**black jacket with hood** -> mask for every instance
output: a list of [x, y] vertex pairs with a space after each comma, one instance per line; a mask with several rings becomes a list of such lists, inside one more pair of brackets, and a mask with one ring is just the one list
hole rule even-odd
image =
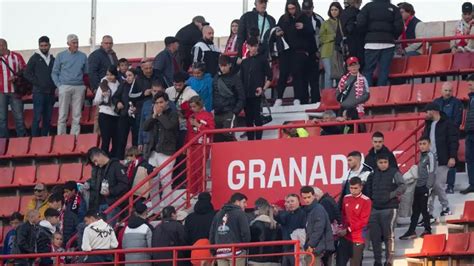
[[250, 242], [251, 238], [250, 231], [249, 220], [247, 216], [243, 210], [238, 206], [229, 203], [224, 205], [223, 207], [215, 216], [212, 223], [209, 236], [210, 242], [212, 244], [220, 244], [241, 243]]
[[[442, 112], [440, 112], [441, 118], [436, 124], [435, 137], [437, 143], [430, 145], [436, 145], [436, 154], [438, 165], [443, 166], [447, 165], [449, 158], [457, 158], [457, 153], [459, 146], [459, 131], [456, 127], [451, 120], [447, 119], [447, 116]], [[425, 123], [424, 136], [430, 137], [431, 125], [433, 121], [428, 119]]]
[[[316, 41], [314, 35], [314, 31], [311, 20], [309, 17], [302, 13], [295, 17], [292, 17], [287, 11], [280, 18], [277, 25], [283, 30], [284, 34], [284, 39], [288, 44], [291, 50], [301, 52], [306, 52], [310, 54], [314, 54], [316, 47]], [[300, 30], [296, 29], [296, 23], [302, 23], [304, 27]], [[294, 5], [299, 6], [297, 1], [292, 0]], [[287, 2], [287, 6], [292, 2]]]
[[14, 246], [11, 254], [31, 254], [36, 252], [36, 246], [38, 227], [37, 225], [33, 225], [28, 221], [27, 221], [17, 227], [16, 232], [16, 238], [14, 242]]
[[33, 93], [37, 93], [54, 94], [56, 86], [53, 81], [51, 75], [55, 59], [51, 54], [50, 59], [49, 65], [47, 65], [45, 59], [38, 53], [42, 53], [39, 50], [32, 55], [27, 64], [26, 69], [24, 73], [25, 78], [32, 83], [33, 87]]
[[365, 157], [365, 159], [364, 163], [371, 167], [372, 169], [376, 169], [377, 167], [377, 154], [387, 154], [389, 157], [389, 167], [392, 167], [398, 169], [398, 164], [396, 158], [392, 152], [384, 145], [383, 145], [381, 149], [379, 151], [375, 151], [375, 149], [371, 148], [368, 153]]
[[[239, 26], [237, 37], [236, 44], [238, 55], [238, 57], [242, 57], [242, 47], [244, 43], [247, 39], [251, 28], [259, 28], [260, 35], [262, 35], [262, 29], [258, 27], [258, 18], [259, 14], [255, 8], [253, 10], [246, 13], [241, 16]], [[264, 16], [265, 20], [264, 21], [268, 20], [269, 25], [268, 32], [265, 32], [262, 44], [259, 48], [259, 53], [265, 56], [265, 59], [269, 49], [266, 49], [266, 44], [268, 44], [269, 32], [276, 24], [275, 19], [270, 15], [265, 12]]]
[[385, 171], [381, 171], [377, 168], [369, 177], [365, 185], [367, 189], [366, 195], [372, 200], [372, 208], [377, 210], [390, 209], [397, 209], [399, 204], [399, 199], [401, 195], [405, 192], [406, 188], [403, 177], [399, 171], [395, 168], [390, 168]]
[[187, 245], [193, 245], [198, 239], [207, 239], [211, 228], [212, 222], [216, 213], [212, 204], [210, 200], [198, 200], [194, 207], [194, 212], [188, 215], [185, 220], [185, 226], [187, 237]]
[[109, 206], [114, 203], [126, 193], [130, 190], [129, 180], [126, 173], [125, 167], [121, 164], [119, 160], [114, 159], [110, 159], [107, 165], [103, 167], [102, 178], [103, 181], [107, 180], [109, 186], [109, 190], [110, 194], [105, 197], [106, 201]]
[[325, 193], [318, 202], [323, 206], [326, 211], [328, 215], [329, 220], [332, 224], [336, 220], [339, 224], [342, 223], [341, 212], [338, 205], [333, 197], [327, 193]]
[[373, 1], [365, 5], [357, 16], [357, 27], [360, 32], [365, 32], [365, 43], [384, 43], [393, 44], [400, 36], [404, 28], [404, 24], [398, 7], [390, 3], [390, 0], [373, 0]]
[[263, 55], [258, 54], [247, 58], [242, 61], [240, 73], [242, 82], [246, 97], [249, 98], [259, 98], [255, 94], [258, 87], [263, 88], [266, 80], [272, 80], [272, 71], [269, 64], [267, 60]]

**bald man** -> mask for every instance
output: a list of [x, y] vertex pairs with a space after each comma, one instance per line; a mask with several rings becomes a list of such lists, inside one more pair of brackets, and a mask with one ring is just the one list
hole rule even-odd
[[0, 138], [9, 138], [8, 121], [8, 105], [10, 105], [14, 118], [17, 137], [22, 137], [26, 135], [25, 127], [23, 121], [23, 103], [21, 98], [16, 97], [14, 83], [16, 79], [16, 73], [25, 68], [25, 62], [22, 56], [18, 53], [13, 52], [8, 49], [8, 45], [6, 39], [0, 39]]
[[220, 51], [218, 47], [213, 43], [214, 34], [214, 30], [211, 26], [207, 25], [202, 28], [202, 40], [195, 44], [192, 50], [193, 63], [200, 62], [205, 63], [206, 67], [206, 73], [210, 73], [213, 77], [217, 73], [218, 69], [218, 60], [220, 55]]
[[[452, 82], [444, 82], [441, 89], [441, 96], [433, 101], [440, 106], [442, 111], [446, 114], [447, 118], [453, 122], [455, 126], [459, 129], [462, 123], [463, 105], [460, 100], [453, 96], [453, 86]], [[450, 194], [454, 194], [454, 188], [456, 172], [456, 168], [454, 167], [449, 169], [447, 179], [447, 184], [446, 193]]]

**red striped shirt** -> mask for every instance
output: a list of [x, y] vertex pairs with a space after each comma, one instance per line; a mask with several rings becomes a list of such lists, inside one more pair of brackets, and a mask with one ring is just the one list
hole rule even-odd
[[13, 93], [14, 89], [13, 82], [8, 80], [14, 75], [5, 64], [5, 63], [9, 65], [16, 73], [25, 67], [25, 62], [22, 56], [18, 53], [12, 52], [11, 51], [6, 55], [2, 56], [3, 61], [0, 59], [0, 74], [1, 72], [0, 81], [0, 93]]

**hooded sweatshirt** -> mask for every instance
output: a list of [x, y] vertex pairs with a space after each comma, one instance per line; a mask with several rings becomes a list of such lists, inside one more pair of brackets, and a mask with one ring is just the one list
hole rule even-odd
[[[152, 226], [144, 219], [135, 215], [132, 215], [129, 220], [128, 225], [125, 229], [122, 242], [122, 249], [139, 248], [147, 248], [151, 247], [152, 237]], [[130, 261], [151, 260], [151, 253], [129, 253], [125, 255], [126, 261]], [[151, 263], [143, 263], [139, 264], [126, 264], [129, 265], [136, 265], [134, 266], [143, 265], [151, 265]]]
[[113, 249], [117, 248], [118, 242], [114, 231], [112, 227], [101, 219], [90, 224], [85, 228], [83, 236], [82, 247], [82, 251], [102, 250]]
[[201, 79], [195, 78], [196, 77], [191, 77], [187, 80], [186, 84], [190, 86], [195, 92], [199, 94], [204, 103], [205, 109], [210, 112], [213, 110], [213, 101], [212, 97], [213, 81], [211, 74], [207, 73], [205, 73]]
[[194, 212], [190, 214], [186, 217], [185, 224], [185, 228], [188, 239], [187, 240], [187, 244], [192, 245], [199, 239], [208, 239], [212, 222], [216, 213], [212, 204], [209, 197], [209, 199], [199, 200], [196, 203], [194, 207]]
[[[51, 244], [51, 240], [52, 236], [56, 231], [56, 227], [52, 225], [49, 221], [45, 220], [41, 220], [39, 224], [38, 230], [37, 243], [37, 252], [40, 253], [48, 253], [52, 252]], [[40, 265], [48, 265], [52, 263], [52, 262], [51, 258], [41, 258], [41, 262]]]

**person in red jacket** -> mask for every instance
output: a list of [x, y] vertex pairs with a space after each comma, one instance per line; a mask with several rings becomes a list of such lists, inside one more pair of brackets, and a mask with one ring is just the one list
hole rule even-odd
[[[202, 99], [198, 96], [192, 96], [188, 102], [192, 114], [187, 118], [186, 125], [187, 125], [186, 143], [190, 141], [200, 133], [205, 130], [214, 129], [215, 125], [213, 114], [204, 109], [204, 105]], [[193, 145], [188, 149], [187, 158], [187, 179], [188, 191], [192, 193], [200, 193], [199, 188], [203, 183], [202, 177], [203, 169], [203, 165], [202, 160], [204, 137], [201, 137], [193, 143]], [[206, 161], [209, 155], [209, 148], [206, 146]], [[209, 144], [209, 139], [208, 137], [205, 143]]]
[[362, 194], [362, 180], [358, 177], [352, 177], [349, 182], [350, 186], [350, 193], [343, 198], [342, 216], [343, 224], [346, 228], [340, 234], [345, 236], [340, 241], [337, 252], [336, 264], [345, 266], [350, 258], [350, 266], [360, 266], [362, 261], [367, 228], [370, 216], [372, 205], [371, 200], [366, 196]]

